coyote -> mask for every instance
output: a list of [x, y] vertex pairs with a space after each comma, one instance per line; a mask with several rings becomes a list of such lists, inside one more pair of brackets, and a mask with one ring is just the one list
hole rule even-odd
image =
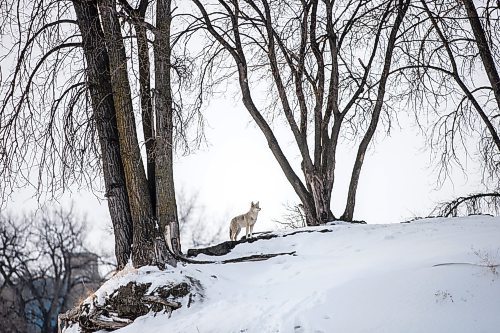
[[241, 230], [242, 227], [246, 227], [246, 238], [252, 237], [253, 228], [256, 222], [258, 214], [261, 209], [258, 201], [254, 204], [252, 200], [250, 210], [246, 213], [235, 217], [231, 220], [230, 227], [230, 238], [232, 241], [236, 241], [237, 236]]

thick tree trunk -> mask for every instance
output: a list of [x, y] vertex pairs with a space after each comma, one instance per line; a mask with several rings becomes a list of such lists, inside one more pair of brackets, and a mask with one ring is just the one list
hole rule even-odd
[[131, 255], [132, 233], [132, 221], [130, 210], [123, 166], [120, 155], [119, 139], [112, 90], [110, 81], [109, 60], [105, 45], [103, 32], [100, 23], [96, 0], [73, 0], [78, 25], [82, 36], [83, 49], [87, 65], [86, 70], [87, 82], [92, 103], [94, 118], [99, 138], [106, 195], [115, 237], [115, 254], [117, 261], [118, 269], [122, 269], [128, 261]]
[[156, 145], [156, 173], [157, 218], [168, 247], [173, 253], [177, 255], [181, 253], [179, 227], [175, 194], [173, 174], [173, 108], [171, 86], [171, 66], [170, 59], [171, 55], [170, 38], [171, 10], [171, 0], [157, 0], [157, 6], [156, 27], [157, 29], [154, 44], [155, 70], [155, 105], [157, 130]]
[[102, 0], [99, 5], [106, 44], [110, 60], [111, 81], [116, 112], [122, 161], [123, 162], [133, 225], [133, 243], [132, 260], [135, 267], [162, 264], [167, 255], [162, 249], [157, 247], [159, 238], [159, 233], [152, 209], [147, 179], [144, 169], [137, 137], [135, 120], [127, 69], [127, 61], [119, 22], [116, 10], [115, 0]]
[[[342, 125], [343, 117], [342, 113], [338, 112], [334, 112], [334, 123], [332, 127], [332, 133], [330, 137], [325, 139], [325, 146], [323, 152], [323, 157], [322, 172], [324, 176], [324, 194], [327, 199], [331, 206], [331, 197], [333, 189], [335, 179], [336, 159], [336, 155], [340, 133]], [[328, 137], [328, 131], [326, 128], [326, 134]], [[332, 213], [331, 219], [335, 219]]]
[[410, 0], [399, 0], [398, 5], [398, 14], [392, 27], [385, 54], [384, 65], [377, 94], [377, 98], [372, 115], [372, 118], [368, 128], [359, 146], [351, 177], [345, 210], [341, 218], [343, 220], [348, 221], [352, 221], [354, 211], [356, 194], [361, 170], [363, 164], [366, 151], [377, 127], [382, 107], [385, 94], [385, 89], [391, 66], [392, 58], [399, 28], [402, 22], [408, 8]]
[[[314, 172], [308, 173], [306, 171], [305, 175], [309, 190], [313, 198], [315, 211], [315, 215], [317, 218], [315, 222], [321, 224], [331, 221], [334, 217], [330, 207], [331, 194], [331, 190], [328, 192], [328, 183], [324, 176], [319, 174], [318, 172]], [[316, 223], [311, 225], [317, 225]]]

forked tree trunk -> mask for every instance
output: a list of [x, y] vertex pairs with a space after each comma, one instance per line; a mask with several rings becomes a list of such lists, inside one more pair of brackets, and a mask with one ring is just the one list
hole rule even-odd
[[156, 123], [157, 127], [156, 132], [156, 185], [157, 207], [157, 216], [160, 227], [167, 243], [168, 248], [175, 254], [181, 254], [178, 218], [173, 175], [173, 107], [171, 87], [171, 66], [170, 59], [171, 55], [170, 36], [171, 12], [171, 0], [158, 0], [156, 14], [156, 30], [154, 45], [155, 69], [155, 101]]
[[127, 69], [127, 60], [117, 13], [115, 0], [102, 0], [99, 5], [106, 43], [110, 60], [111, 81], [116, 112], [121, 154], [124, 168], [133, 225], [133, 241], [132, 260], [135, 267], [162, 264], [168, 255], [162, 249], [157, 247], [162, 243], [155, 243], [159, 240], [159, 232], [153, 213], [147, 180], [140, 153], [135, 124], [135, 120]]
[[119, 139], [112, 90], [110, 81], [109, 60], [105, 44], [103, 32], [100, 23], [96, 0], [73, 0], [78, 25], [82, 36], [83, 49], [86, 61], [86, 78], [92, 104], [94, 120], [99, 138], [106, 195], [115, 237], [115, 254], [117, 261], [118, 269], [122, 269], [130, 259], [132, 240], [132, 224], [124, 171], [120, 153]]

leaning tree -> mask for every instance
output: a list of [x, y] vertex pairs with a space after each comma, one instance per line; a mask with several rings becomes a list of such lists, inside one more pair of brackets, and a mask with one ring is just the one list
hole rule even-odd
[[[131, 255], [133, 266], [173, 264], [180, 253], [179, 231], [173, 178], [172, 161], [175, 142], [174, 137], [186, 126], [185, 109], [180, 93], [188, 81], [184, 79], [190, 67], [185, 64], [189, 56], [182, 48], [178, 57], [172, 49], [174, 45], [184, 46], [180, 39], [188, 36], [193, 27], [186, 23], [187, 29], [171, 31], [173, 9], [171, 0], [141, 1], [135, 4], [120, 0], [27, 1], [23, 0], [9, 0], [0, 7], [3, 19], [0, 33], [3, 47], [1, 51], [2, 78], [0, 112], [0, 168], [2, 196], [6, 196], [18, 187], [33, 185], [38, 192], [56, 196], [70, 186], [96, 188], [96, 180], [102, 176], [115, 236], [115, 251], [119, 269], [123, 268]], [[147, 169], [144, 168], [142, 155], [146, 156]]]
[[[317, 225], [333, 218], [331, 204], [339, 142], [344, 138], [357, 143], [357, 152], [352, 172], [345, 209], [340, 218], [351, 221], [353, 217], [357, 188], [366, 152], [378, 127], [382, 115], [389, 110], [387, 101], [390, 97], [386, 92], [390, 75], [391, 64], [397, 59], [398, 45], [405, 38], [404, 17], [410, 0], [384, 0], [378, 1], [356, 0], [335, 1], [329, 0], [276, 1], [264, 0], [223, 0], [213, 1], [193, 0], [199, 12], [199, 20], [204, 23], [212, 42], [217, 44], [223, 49], [215, 48], [214, 58], [231, 56], [233, 65], [229, 71], [236, 72], [244, 105], [265, 137], [270, 149], [300, 200], [303, 207], [308, 225]], [[300, 153], [302, 177], [296, 172], [290, 158], [286, 156], [270, 124], [273, 118], [283, 118], [294, 139], [294, 144]], [[263, 85], [268, 88], [267, 103], [258, 97]], [[218, 73], [228, 74], [224, 66], [217, 67]]]

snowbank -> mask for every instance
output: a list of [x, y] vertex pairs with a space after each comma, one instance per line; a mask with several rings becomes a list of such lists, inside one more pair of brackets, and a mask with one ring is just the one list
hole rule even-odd
[[[320, 230], [324, 232], [281, 233], [280, 237], [237, 245], [229, 254], [217, 257], [198, 255], [197, 260], [224, 260], [254, 255], [296, 251], [294, 255], [277, 256], [268, 260], [226, 264], [185, 265], [168, 272], [156, 272], [140, 278], [157, 285], [173, 279], [179, 282], [186, 275], [200, 281], [203, 287], [203, 299], [189, 307], [185, 306], [173, 312], [171, 316], [149, 314], [136, 319], [131, 325], [116, 331], [120, 333], [177, 332], [214, 332], [382, 332], [386, 333], [435, 332], [500, 332], [500, 219], [487, 216], [475, 216], [464, 218], [442, 219], [426, 219], [407, 224], [373, 225], [335, 225], [304, 229], [308, 231]], [[98, 297], [109, 295], [115, 287], [131, 280], [134, 275], [124, 275], [120, 281], [110, 282], [97, 293]]]

